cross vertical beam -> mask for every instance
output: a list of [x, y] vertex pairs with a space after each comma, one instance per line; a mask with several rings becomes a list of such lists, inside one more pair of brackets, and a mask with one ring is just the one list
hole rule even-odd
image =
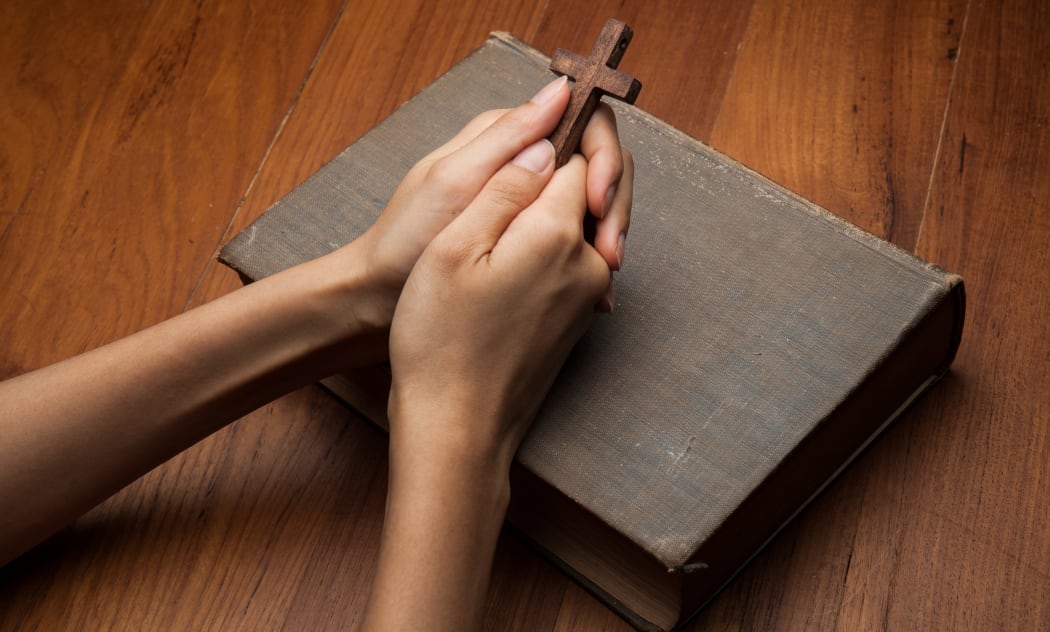
[[584, 131], [602, 96], [607, 95], [633, 104], [641, 89], [641, 83], [629, 75], [616, 70], [633, 35], [631, 28], [624, 23], [614, 19], [608, 19], [589, 56], [585, 57], [563, 49], [558, 49], [552, 59], [550, 67], [555, 73], [569, 76], [574, 82], [568, 106], [558, 126], [549, 138], [556, 150], [556, 168], [564, 165], [578, 149]]

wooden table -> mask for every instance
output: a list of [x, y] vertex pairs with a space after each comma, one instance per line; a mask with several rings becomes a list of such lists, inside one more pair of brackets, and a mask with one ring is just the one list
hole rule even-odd
[[[907, 414], [758, 557], [690, 627], [697, 630], [810, 629], [1037, 629], [1050, 622], [1050, 249], [1050, 5], [1040, 0], [891, 2], [878, 0], [653, 2], [476, 0], [184, 2], [69, 2], [5, 2], [0, 9], [0, 375], [8, 377], [105, 343], [230, 291], [239, 281], [212, 256], [230, 235], [498, 29], [508, 31], [543, 50], [587, 50], [607, 16], [625, 20], [637, 34], [621, 68], [645, 83], [638, 105], [851, 221], [965, 277], [970, 301], [964, 339], [951, 376]], [[385, 495], [385, 438], [313, 386], [260, 409], [147, 475], [43, 545], [0, 571], [0, 630], [345, 629], [359, 617], [375, 565]], [[485, 626], [497, 630], [625, 630], [625, 623], [509, 535], [500, 543]]]

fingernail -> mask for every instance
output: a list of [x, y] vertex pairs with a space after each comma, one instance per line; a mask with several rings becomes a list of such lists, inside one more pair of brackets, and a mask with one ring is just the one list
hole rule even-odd
[[615, 305], [616, 294], [614, 282], [611, 279], [603, 300], [606, 308], [607, 306], [607, 313], [613, 313]]
[[618, 184], [614, 183], [608, 189], [606, 193], [602, 204], [601, 217], [603, 220], [610, 209], [614, 199]]
[[548, 166], [553, 162], [555, 155], [553, 145], [547, 139], [541, 139], [528, 146], [517, 155], [512, 161], [512, 163], [538, 174], [544, 172]]
[[567, 76], [561, 76], [549, 83], [536, 94], [532, 97], [531, 102], [535, 104], [542, 104], [548, 101], [561, 90], [565, 83], [567, 83]]
[[616, 254], [618, 263], [617, 270], [622, 269], [623, 262], [625, 249], [625, 233], [621, 232], [619, 236], [617, 245], [616, 250]]

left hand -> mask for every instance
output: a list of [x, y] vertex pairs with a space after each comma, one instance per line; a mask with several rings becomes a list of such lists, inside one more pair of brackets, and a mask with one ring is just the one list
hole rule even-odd
[[[499, 169], [526, 147], [550, 134], [560, 119], [568, 102], [569, 88], [564, 80], [557, 78], [524, 104], [511, 110], [486, 112], [478, 116], [452, 139], [417, 163], [406, 176], [375, 223], [355, 244], [364, 245], [370, 277], [382, 296], [382, 311], [388, 325], [404, 283], [420, 255], [434, 237], [470, 204]], [[599, 219], [595, 246], [612, 270], [618, 269], [623, 255], [623, 240], [629, 221], [629, 195], [622, 191], [620, 185], [625, 166], [625, 153], [621, 149], [612, 110], [602, 105], [592, 119], [581, 142], [581, 152], [586, 159], [586, 203], [590, 213]]]

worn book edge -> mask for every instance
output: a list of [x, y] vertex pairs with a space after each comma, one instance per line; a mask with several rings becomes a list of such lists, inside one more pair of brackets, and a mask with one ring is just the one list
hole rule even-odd
[[[946, 374], [961, 335], [965, 297], [961, 277], [950, 275], [950, 288], [934, 311], [949, 323], [938, 323], [936, 318], [925, 319], [918, 328], [949, 330], [949, 335], [938, 342], [945, 350], [931, 366], [920, 370], [921, 382], [887, 416], [880, 418], [871, 432], [862, 433], [863, 438], [805, 499], [776, 521], [773, 529], [764, 531], [753, 547], [738, 547], [750, 553], [732, 560], [730, 565], [710, 565], [693, 555], [687, 563], [671, 568], [560, 491], [518, 463], [512, 473], [512, 501], [507, 520], [512, 530], [534, 545], [538, 553], [553, 563], [640, 630], [672, 630], [682, 625], [712, 600], [786, 527], [918, 399]], [[389, 374], [382, 370], [365, 369], [323, 380], [323, 386], [381, 427], [387, 427], [385, 399], [375, 395], [389, 390]], [[926, 332], [909, 330], [876, 371], [884, 374], [893, 372], [896, 364], [909, 362], [905, 354], [916, 342], [928, 339]], [[811, 433], [785, 461], [806, 457], [813, 436], [819, 436], [820, 428]], [[874, 389], [869, 378], [857, 387]], [[770, 478], [779, 477], [776, 469]]]
[[[629, 112], [632, 117], [644, 123], [653, 133], [663, 135], [682, 145], [687, 145], [701, 153], [716, 157], [718, 161], [731, 165], [784, 196], [801, 203], [810, 214], [832, 225], [836, 230], [881, 255], [913, 262], [927, 269], [944, 275], [944, 290], [950, 290], [957, 282], [961, 282], [961, 277], [947, 272], [937, 265], [927, 261], [904, 249], [871, 233], [825, 209], [755, 170], [680, 130], [667, 122], [636, 106], [618, 101], [607, 102], [613, 109]], [[496, 31], [490, 33], [489, 40], [533, 59], [539, 64], [546, 66], [550, 64], [550, 58], [538, 50], [507, 32]]]
[[[950, 293], [958, 304], [956, 326], [946, 354], [933, 374], [940, 375], [950, 362], [958, 345], [962, 319], [962, 285], [959, 279], [836, 216], [761, 175], [705, 145], [647, 113], [632, 107], [614, 103], [614, 109], [644, 124], [650, 133], [663, 136], [695, 152], [732, 166], [767, 189], [761, 194], [790, 200], [796, 208], [832, 226], [834, 230], [886, 258], [897, 261], [913, 275], [917, 272], [909, 267], [919, 264], [933, 275], [921, 277], [928, 280], [937, 279], [942, 285], [942, 300]], [[335, 377], [324, 381], [325, 385], [378, 423], [385, 420], [385, 398], [375, 398], [376, 393], [385, 394], [389, 384], [389, 375], [374, 371], [369, 375], [359, 371], [350, 379]], [[683, 550], [672, 560], [661, 561], [655, 557], [649, 558], [663, 569], [664, 574], [671, 578], [695, 574], [704, 563], [693, 559], [692, 551]], [[630, 614], [631, 607], [656, 621], [665, 620], [658, 613], [646, 612], [645, 604], [630, 606], [619, 601], [607, 591], [587, 579], [583, 581], [639, 626], [638, 616]], [[546, 65], [546, 56], [505, 33], [494, 33], [489, 41], [508, 48], [517, 54], [533, 57], [539, 64]], [[236, 262], [226, 257], [227, 249], [223, 249], [222, 261], [238, 270], [246, 280], [252, 280]], [[821, 488], [845, 466], [839, 463], [837, 470], [825, 479]], [[928, 378], [915, 393], [932, 384], [933, 380]], [[878, 433], [878, 429], [863, 442], [868, 444]], [[660, 591], [669, 586], [661, 581]], [[883, 420], [879, 430], [890, 422]], [[883, 363], [878, 363], [871, 370], [877, 370]], [[801, 510], [796, 506], [792, 515]], [[762, 541], [768, 541], [772, 537], [768, 535]]]

